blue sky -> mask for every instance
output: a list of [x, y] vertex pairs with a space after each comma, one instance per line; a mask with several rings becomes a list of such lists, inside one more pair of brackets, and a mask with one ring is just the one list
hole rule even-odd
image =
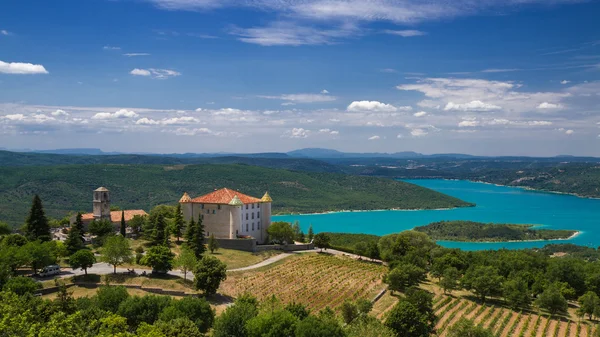
[[0, 12], [0, 147], [42, 149], [81, 147], [97, 147], [107, 151], [141, 152], [246, 152], [285, 151], [305, 147], [325, 147], [348, 151], [390, 152], [411, 150], [427, 153], [455, 152], [494, 155], [544, 155], [571, 154], [600, 156], [600, 26], [597, 22], [600, 3], [590, 1], [542, 0], [427, 1], [401, 0], [67, 0], [50, 2], [23, 0], [4, 3]]

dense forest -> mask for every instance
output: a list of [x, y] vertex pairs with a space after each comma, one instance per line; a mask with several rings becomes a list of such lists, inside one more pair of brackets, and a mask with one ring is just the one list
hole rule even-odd
[[184, 192], [197, 196], [218, 188], [227, 187], [260, 197], [268, 190], [273, 198], [273, 213], [296, 212], [318, 212], [344, 210], [403, 209], [429, 209], [470, 206], [467, 202], [412, 184], [387, 179], [340, 174], [312, 172], [301, 172], [244, 165], [206, 165], [80, 165], [25, 167], [0, 167], [0, 219], [14, 225], [22, 224], [33, 195], [38, 193], [43, 200], [49, 217], [63, 217], [70, 211], [91, 211], [91, 201], [92, 191], [99, 186], [106, 186], [111, 192], [112, 204], [123, 209], [149, 209], [160, 204], [175, 204]]
[[568, 238], [576, 233], [576, 231], [566, 230], [532, 229], [533, 225], [507, 224], [484, 223], [469, 221], [439, 221], [423, 226], [415, 227], [414, 230], [425, 233], [434, 240], [460, 241], [471, 242], [494, 241], [494, 242], [515, 241], [540, 240], [549, 240], [564, 239]]

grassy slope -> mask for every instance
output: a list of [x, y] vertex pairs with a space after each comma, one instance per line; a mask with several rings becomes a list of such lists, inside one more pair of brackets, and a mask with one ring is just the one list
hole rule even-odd
[[36, 193], [40, 195], [50, 216], [61, 217], [70, 211], [91, 211], [91, 201], [92, 191], [99, 186], [104, 186], [111, 190], [112, 204], [125, 209], [139, 208], [148, 210], [157, 204], [175, 204], [186, 190], [193, 197], [209, 192], [217, 188], [228, 187], [259, 197], [268, 189], [274, 200], [273, 212], [316, 212], [342, 210], [379, 209], [401, 208], [406, 209], [469, 206], [466, 202], [416, 185], [384, 179], [328, 173], [309, 173], [242, 165], [184, 165], [172, 166], [150, 165], [70, 165], [66, 166], [26, 167], [0, 167], [0, 219], [17, 226], [25, 220], [32, 197]]

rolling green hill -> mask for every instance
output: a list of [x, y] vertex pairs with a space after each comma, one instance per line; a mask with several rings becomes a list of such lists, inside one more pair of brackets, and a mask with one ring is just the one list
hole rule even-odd
[[292, 212], [318, 212], [342, 210], [403, 209], [429, 209], [468, 206], [473, 206], [461, 200], [415, 185], [387, 179], [330, 173], [299, 172], [244, 165], [83, 165], [20, 167], [0, 167], [0, 219], [14, 225], [21, 225], [25, 218], [33, 195], [37, 193], [42, 198], [47, 213], [54, 217], [61, 217], [70, 211], [91, 211], [92, 190], [102, 185], [111, 190], [112, 204], [125, 209], [148, 209], [159, 204], [175, 204], [184, 192], [197, 196], [222, 187], [237, 189], [245, 193], [260, 197], [268, 189], [274, 200], [273, 213]]

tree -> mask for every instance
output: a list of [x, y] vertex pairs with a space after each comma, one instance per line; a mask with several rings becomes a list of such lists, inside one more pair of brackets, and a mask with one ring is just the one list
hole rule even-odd
[[314, 234], [312, 224], [310, 224], [309, 227], [307, 234], [307, 238], [309, 243], [312, 242], [313, 238], [314, 238]]
[[174, 263], [174, 267], [180, 269], [184, 274], [184, 280], [188, 279], [187, 278], [187, 272], [194, 269], [198, 261], [193, 251], [185, 244], [184, 244], [179, 255], [175, 258]]
[[234, 305], [227, 308], [215, 321], [213, 329], [213, 337], [229, 337], [233, 336], [240, 337], [247, 337], [248, 333], [246, 327], [246, 323], [257, 315], [258, 311], [256, 303], [237, 300]]
[[396, 291], [403, 291], [408, 288], [417, 285], [425, 278], [426, 272], [421, 268], [409, 263], [401, 263], [392, 269], [384, 278], [384, 282], [388, 284], [391, 292]]
[[299, 221], [296, 220], [293, 224], [292, 227], [293, 234], [294, 236], [293, 240], [303, 242], [300, 240], [303, 235], [303, 233], [301, 236], [302, 231], [301, 230]]
[[124, 211], [122, 211], [121, 217], [120, 228], [120, 232], [121, 236], [126, 237], [126, 225]]
[[356, 255], [362, 256], [366, 256], [367, 249], [367, 243], [366, 243], [363, 241], [356, 243], [353, 250]]
[[132, 219], [129, 221], [127, 225], [131, 228], [133, 234], [137, 237], [145, 226], [148, 217], [139, 215], [134, 215]]
[[561, 293], [559, 288], [556, 284], [552, 284], [546, 288], [546, 290], [539, 295], [536, 301], [536, 303], [539, 307], [548, 311], [553, 315], [557, 313], [563, 313], [567, 311], [568, 305], [567, 301]]
[[87, 250], [79, 250], [72, 255], [69, 259], [69, 263], [72, 269], [80, 269], [84, 270], [86, 276], [87, 274], [87, 269], [92, 267], [95, 262], [96, 264], [96, 259], [94, 255], [91, 251]]
[[221, 283], [227, 276], [226, 272], [227, 266], [215, 257], [209, 256], [203, 256], [197, 264], [194, 270], [194, 285], [197, 290], [202, 290], [207, 295], [215, 294]]
[[319, 233], [314, 236], [314, 246], [321, 249], [321, 252], [324, 249], [330, 248], [330, 236], [325, 233]]
[[428, 337], [433, 331], [433, 329], [429, 323], [427, 315], [421, 312], [412, 304], [406, 300], [402, 299], [392, 308], [386, 320], [385, 325], [395, 331], [398, 336], [409, 337]]
[[380, 257], [379, 249], [376, 241], [371, 241], [369, 242], [368, 242], [366, 247], [365, 256], [366, 256], [372, 260], [381, 258]]
[[272, 242], [282, 244], [293, 244], [295, 235], [292, 226], [287, 222], [274, 222], [268, 227], [267, 232], [269, 235], [269, 240]]
[[531, 298], [527, 282], [523, 278], [517, 277], [508, 280], [502, 284], [503, 295], [506, 301], [512, 309], [516, 310], [519, 308], [527, 308], [531, 303]]
[[455, 290], [459, 289], [459, 285], [458, 283], [460, 278], [460, 274], [458, 270], [453, 267], [449, 267], [444, 271], [439, 283], [440, 287], [444, 290], [444, 293], [450, 293]]
[[600, 299], [597, 294], [592, 291], [588, 291], [577, 300], [580, 306], [578, 312], [582, 316], [586, 313], [591, 321], [594, 315], [598, 314], [600, 307]]
[[168, 234], [167, 230], [166, 221], [163, 214], [161, 212], [155, 219], [153, 232], [152, 239], [152, 244], [156, 246], [157, 245], [168, 245]]
[[7, 223], [0, 221], [0, 236], [8, 235], [12, 233], [12, 229]]
[[[193, 220], [193, 216], [188, 223], [186, 232], [184, 236], [187, 242], [186, 243], [189, 249], [190, 248], [195, 254], [196, 250], [196, 246], [194, 240], [196, 227], [194, 219]], [[199, 216], [202, 217], [202, 215]]]
[[479, 296], [483, 303], [487, 297], [500, 293], [503, 278], [498, 274], [498, 270], [490, 266], [476, 266], [476, 267], [469, 269], [462, 279], [463, 287], [474, 292], [475, 294]]
[[300, 303], [297, 303], [293, 302], [286, 305], [284, 309], [290, 312], [301, 321], [310, 315], [310, 310], [304, 305]]
[[42, 284], [38, 282], [31, 278], [22, 276], [18, 276], [9, 279], [4, 286], [2, 290], [11, 291], [20, 296], [27, 294], [32, 294], [37, 290], [42, 288]]
[[[167, 321], [161, 320], [157, 321], [154, 325], [154, 327], [158, 328], [164, 336], [173, 337], [203, 337], [205, 336], [199, 329], [193, 321], [188, 318], [184, 316]], [[148, 334], [146, 333], [141, 334], [137, 333], [141, 336], [148, 336]]]
[[78, 212], [75, 219], [73, 226], [76, 227], [81, 236], [82, 241], [85, 241], [84, 237], [85, 231], [84, 224], [82, 218], [82, 214], [79, 212]]
[[171, 302], [169, 306], [164, 309], [159, 316], [160, 320], [167, 322], [180, 318], [188, 318], [195, 324], [200, 332], [205, 333], [212, 327], [215, 317], [215, 313], [208, 302], [204, 298], [192, 297], [185, 297], [180, 300], [175, 300]]
[[51, 243], [47, 242], [33, 241], [35, 242], [30, 242], [20, 248], [20, 251], [26, 262], [31, 268], [34, 274], [37, 274], [38, 270], [44, 267], [56, 263], [56, 257], [52, 254]]
[[117, 314], [126, 318], [130, 327], [136, 328], [143, 322], [151, 324], [158, 320], [159, 316], [164, 309], [169, 306], [172, 300], [169, 296], [146, 295], [141, 297], [135, 296], [131, 296], [124, 300], [119, 306]]
[[198, 220], [195, 224], [191, 221], [189, 226], [193, 228], [189, 234], [188, 245], [194, 252], [197, 258], [200, 259], [202, 258], [202, 254], [207, 250], [204, 244], [205, 234], [203, 222], [202, 215], [200, 215]]
[[152, 268], [153, 272], [166, 273], [172, 269], [173, 265], [173, 261], [174, 255], [171, 251], [169, 247], [161, 245], [151, 247], [147, 252], [145, 256], [141, 260], [141, 264], [153, 267]]
[[251, 319], [246, 323], [246, 327], [249, 337], [257, 337], [268, 336], [279, 337], [294, 336], [298, 320], [291, 312], [284, 310], [278, 310], [272, 311], [263, 312]]
[[218, 242], [214, 235], [215, 234], [211, 234], [208, 241], [208, 249], [210, 250], [211, 254], [214, 254], [215, 251], [218, 250], [219, 246]]
[[65, 245], [67, 250], [71, 255], [79, 250], [84, 248], [84, 242], [82, 241], [82, 237], [80, 233], [78, 228], [74, 226], [72, 226], [69, 230], [69, 232], [65, 241]]
[[130, 297], [129, 292], [128, 294], [127, 289], [123, 286], [101, 286], [98, 290], [94, 298], [95, 303], [99, 309], [108, 311], [116, 314], [119, 308], [120, 304]]
[[40, 197], [36, 194], [33, 199], [32, 204], [29, 215], [26, 220], [24, 231], [26, 236], [30, 241], [34, 241], [39, 239], [41, 241], [47, 241], [51, 240], [50, 227], [47, 219], [45, 215]]
[[371, 311], [373, 307], [373, 303], [371, 301], [364, 299], [361, 298], [356, 301], [356, 305], [359, 313], [361, 315], [366, 315]]
[[88, 227], [89, 233], [103, 239], [108, 235], [113, 233], [114, 231], [114, 227], [112, 223], [108, 220], [94, 220], [92, 221], [91, 221]]
[[116, 273], [116, 267], [123, 264], [131, 261], [132, 257], [132, 253], [129, 245], [129, 241], [125, 238], [121, 236], [110, 236], [106, 241], [102, 250], [101, 255], [101, 260], [113, 266], [115, 275]]
[[341, 306], [340, 305], [340, 309], [343, 321], [347, 324], [349, 324], [360, 315], [357, 307], [355, 303], [350, 302], [349, 300], [345, 300]]
[[460, 319], [460, 320], [448, 329], [448, 337], [494, 337], [494, 334], [491, 330], [487, 329], [480, 325], [475, 325], [473, 321], [463, 318]]
[[334, 319], [328, 317], [316, 316], [309, 316], [298, 323], [297, 322], [295, 332], [295, 337], [319, 337], [323, 336], [332, 337], [345, 337], [346, 334], [338, 322]]
[[184, 221], [181, 208], [181, 204], [178, 203], [176, 208], [175, 211], [173, 222], [173, 228], [172, 232], [176, 237], [176, 241], [179, 245], [180, 241], [180, 237], [183, 235], [182, 234], [184, 227]]
[[[347, 337], [396, 337], [396, 333], [391, 329], [383, 324], [382, 322], [375, 318], [370, 316], [364, 316], [360, 317], [350, 325], [346, 327]], [[325, 335], [312, 335], [315, 336], [327, 336]]]

